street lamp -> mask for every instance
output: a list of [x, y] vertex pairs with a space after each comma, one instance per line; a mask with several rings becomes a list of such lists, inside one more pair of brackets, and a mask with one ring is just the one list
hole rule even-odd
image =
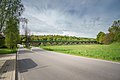
[[23, 30], [24, 29], [26, 41], [25, 39], [25, 45], [28, 49], [30, 46], [30, 31], [27, 26], [28, 20], [29, 19], [23, 18], [18, 19], [21, 20], [19, 21], [23, 23], [22, 26]]

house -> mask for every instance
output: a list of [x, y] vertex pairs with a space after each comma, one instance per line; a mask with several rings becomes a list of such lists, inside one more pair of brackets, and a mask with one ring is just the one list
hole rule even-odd
[[5, 44], [5, 38], [4, 34], [0, 32], [0, 47], [4, 46]]

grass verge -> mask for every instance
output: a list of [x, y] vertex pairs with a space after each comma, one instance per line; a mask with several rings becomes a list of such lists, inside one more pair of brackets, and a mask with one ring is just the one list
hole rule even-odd
[[15, 49], [0, 49], [0, 54], [7, 54], [16, 53], [18, 51]]
[[112, 43], [114, 44], [106, 45], [68, 45], [54, 46], [39, 46], [42, 48], [50, 51], [54, 51], [63, 53], [68, 54], [80, 56], [90, 57], [93, 58], [97, 58], [107, 60], [120, 62], [120, 43]]

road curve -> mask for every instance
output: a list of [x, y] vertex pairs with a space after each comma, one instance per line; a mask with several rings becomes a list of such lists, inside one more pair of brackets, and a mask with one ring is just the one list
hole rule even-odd
[[73, 56], [68, 55], [64, 54], [59, 54], [61, 53], [47, 51], [37, 48], [33, 47], [35, 48], [32, 48], [32, 51], [28, 50], [24, 48], [20, 48], [18, 54], [19, 54], [18, 56], [19, 60], [18, 58], [19, 77], [19, 80], [120, 80], [120, 64], [99, 60], [97, 60], [85, 58]]

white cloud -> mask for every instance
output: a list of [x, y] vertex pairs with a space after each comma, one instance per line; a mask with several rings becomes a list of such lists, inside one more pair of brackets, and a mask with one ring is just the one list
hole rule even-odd
[[[100, 31], [108, 32], [107, 31], [108, 27], [112, 24], [111, 22], [117, 18], [120, 18], [120, 17], [118, 13], [116, 12], [113, 13], [115, 14], [110, 13], [109, 15], [109, 10], [107, 10], [107, 7], [111, 6], [110, 4], [114, 5], [112, 4], [115, 1], [113, 0], [109, 0], [111, 1], [105, 0], [107, 1], [101, 0], [102, 1], [96, 0], [92, 1], [86, 0], [49, 0], [23, 0], [23, 2], [25, 6], [26, 9], [23, 15], [25, 17], [29, 20], [28, 25], [32, 33], [37, 34], [56, 34], [73, 36], [92, 37], [96, 37], [97, 33]], [[115, 15], [115, 17], [110, 17], [112, 16], [110, 15]], [[118, 15], [119, 17], [117, 17]]]

